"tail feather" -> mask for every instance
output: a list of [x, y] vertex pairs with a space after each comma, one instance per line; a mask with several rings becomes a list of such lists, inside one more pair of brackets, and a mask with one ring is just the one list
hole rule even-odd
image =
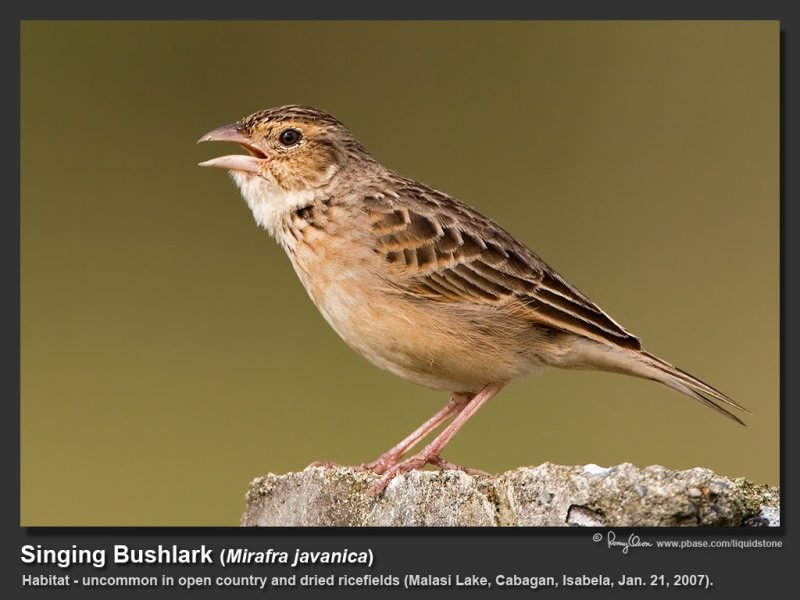
[[[636, 353], [643, 363], [653, 370], [649, 373], [632, 372], [632, 374], [644, 376], [659, 382], [696, 400], [740, 424], [745, 425], [743, 421], [726, 407], [726, 405], [746, 413], [751, 414], [746, 408], [739, 404], [723, 393], [686, 372], [643, 350]], [[721, 401], [721, 405], [713, 400]]]
[[750, 414], [747, 409], [720, 391], [643, 349], [635, 348], [626, 348], [602, 343], [577, 336], [567, 335], [561, 348], [562, 352], [549, 363], [554, 367], [599, 370], [624, 374], [656, 381], [681, 393], [711, 408], [742, 425], [746, 425], [730, 408]]
[[718, 390], [650, 353], [640, 349], [615, 347], [583, 339], [577, 341], [561, 356], [560, 360], [552, 362], [553, 366], [568, 368], [595, 369], [625, 374], [656, 381], [673, 389], [713, 409], [723, 415], [743, 425], [746, 425], [730, 408], [750, 414], [748, 410]]

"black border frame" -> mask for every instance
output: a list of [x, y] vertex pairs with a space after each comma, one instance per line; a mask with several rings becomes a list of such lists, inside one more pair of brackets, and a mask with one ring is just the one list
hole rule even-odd
[[[786, 110], [793, 91], [797, 90], [796, 50], [790, 43], [793, 20], [790, 2], [689, 2], [682, 0], [643, 3], [633, 0], [600, 2], [585, 0], [543, 2], [528, 6], [504, 0], [490, 4], [447, 6], [415, 1], [389, 6], [360, 2], [328, 4], [317, 1], [294, 5], [241, 0], [233, 5], [194, 5], [190, 12], [149, 1], [125, 6], [96, 2], [68, 3], [40, 2], [14, 7], [11, 19], [3, 19], [6, 72], [19, 89], [20, 20], [32, 19], [346, 19], [678, 19], [780, 19], [781, 126], [780, 149], [781, 241], [780, 288], [781, 352], [781, 527], [708, 530], [615, 528], [618, 539], [636, 533], [642, 540], [665, 539], [719, 540], [732, 538], [782, 540], [782, 550], [632, 550], [627, 556], [591, 541], [592, 529], [491, 530], [477, 529], [335, 529], [141, 528], [23, 528], [19, 526], [19, 215], [19, 121], [13, 134], [10, 121], [3, 121], [4, 143], [11, 147], [2, 166], [17, 192], [3, 203], [3, 227], [1, 259], [6, 277], [11, 280], [1, 326], [5, 343], [11, 347], [3, 364], [9, 372], [5, 378], [10, 392], [4, 406], [4, 442], [8, 462], [4, 474], [16, 477], [15, 493], [5, 495], [2, 563], [4, 589], [17, 589], [24, 573], [62, 573], [59, 568], [31, 567], [20, 562], [20, 549], [25, 543], [55, 548], [109, 548], [117, 543], [142, 548], [176, 544], [187, 549], [204, 545], [216, 549], [240, 546], [261, 550], [271, 547], [279, 550], [372, 549], [376, 559], [373, 568], [336, 566], [293, 570], [283, 567], [229, 568], [194, 566], [123, 567], [111, 565], [97, 571], [86, 565], [69, 571], [76, 575], [140, 575], [168, 573], [176, 577], [183, 575], [308, 574], [452, 573], [492, 575], [496, 573], [600, 575], [663, 573], [709, 573], [716, 584], [712, 591], [754, 594], [789, 584], [794, 572], [788, 563], [792, 545], [791, 512], [794, 484], [787, 470], [797, 446], [787, 434], [797, 422], [791, 407], [792, 360], [790, 300], [795, 283], [788, 267], [797, 245], [790, 235], [797, 218], [788, 201], [793, 172], [790, 139], [797, 140], [797, 125]], [[113, 595], [180, 594], [181, 589], [107, 588]], [[400, 589], [342, 588], [326, 591], [350, 595], [406, 593]], [[27, 594], [84, 593], [79, 588], [27, 587], [20, 590]], [[478, 590], [442, 588], [435, 593], [482, 593]], [[557, 589], [561, 597], [582, 592], [587, 588]], [[224, 590], [206, 589], [191, 591], [196, 595], [219, 595]], [[707, 590], [683, 589], [682, 594], [706, 594]], [[529, 594], [532, 590], [516, 588], [505, 593]]]

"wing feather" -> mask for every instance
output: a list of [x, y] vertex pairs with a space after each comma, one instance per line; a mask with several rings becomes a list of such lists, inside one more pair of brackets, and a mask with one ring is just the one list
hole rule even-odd
[[512, 304], [531, 321], [531, 326], [544, 325], [599, 341], [639, 350], [641, 346], [639, 340], [623, 328], [587, 297], [561, 277], [534, 253], [494, 222], [450, 196], [408, 180], [397, 195], [365, 202], [376, 238], [375, 250], [403, 276], [393, 278], [393, 284], [406, 294], [443, 302], [491, 304], [501, 306]]

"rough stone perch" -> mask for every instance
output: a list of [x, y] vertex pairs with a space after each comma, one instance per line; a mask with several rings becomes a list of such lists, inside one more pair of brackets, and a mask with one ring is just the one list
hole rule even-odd
[[703, 468], [674, 472], [658, 465], [641, 469], [627, 463], [605, 469], [595, 465], [563, 466], [546, 463], [536, 467], [525, 467], [493, 476], [474, 476], [458, 471], [415, 471], [391, 481], [383, 496], [366, 496], [365, 491], [378, 479], [373, 473], [350, 468], [309, 467], [302, 472], [279, 475], [269, 474], [253, 481], [246, 495], [247, 506], [241, 522], [245, 526], [673, 526], [780, 526], [779, 488], [754, 484], [744, 479], [728, 479]]

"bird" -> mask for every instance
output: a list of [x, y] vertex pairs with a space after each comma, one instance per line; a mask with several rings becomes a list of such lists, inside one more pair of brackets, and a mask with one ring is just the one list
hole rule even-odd
[[[644, 349], [641, 341], [496, 222], [456, 198], [392, 171], [375, 159], [343, 123], [324, 110], [296, 104], [265, 109], [204, 134], [198, 142], [231, 142], [248, 151], [205, 160], [200, 166], [227, 169], [258, 224], [283, 248], [307, 293], [326, 321], [348, 345], [375, 365], [413, 383], [450, 394], [448, 403], [418, 428], [376, 460], [359, 466], [381, 476], [369, 493], [382, 493], [394, 477], [432, 464], [442, 469], [469, 469], [443, 459], [440, 454], [451, 439], [477, 411], [511, 381], [550, 368], [599, 370], [655, 380], [745, 425], [732, 409], [750, 413], [727, 395]], [[410, 450], [450, 419], [446, 427], [416, 454], [409, 456]]]

